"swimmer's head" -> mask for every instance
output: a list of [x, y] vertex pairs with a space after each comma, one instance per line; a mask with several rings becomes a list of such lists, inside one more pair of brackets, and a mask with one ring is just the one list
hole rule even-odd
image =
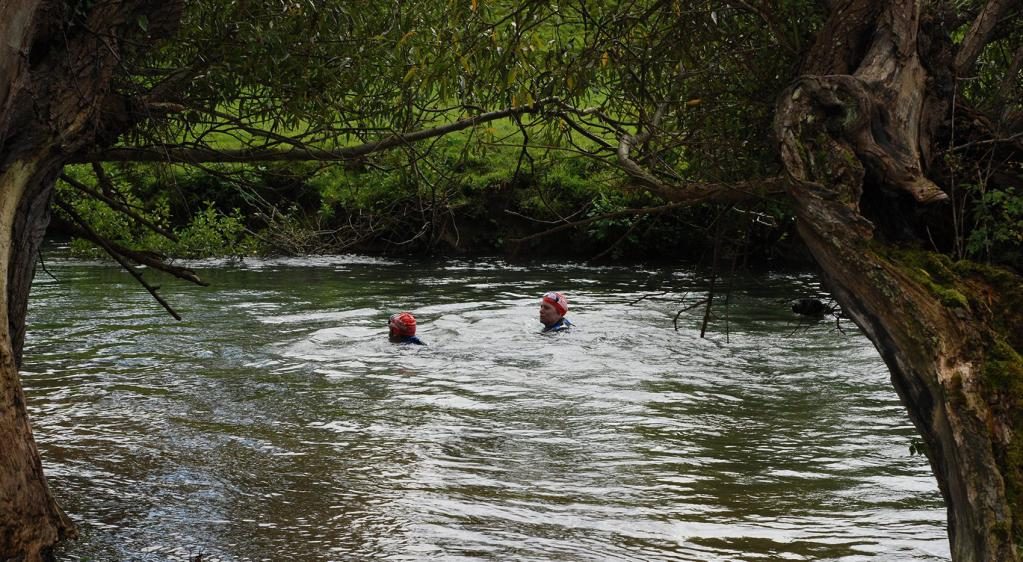
[[392, 337], [397, 336], [401, 337], [408, 336], [414, 336], [416, 333], [416, 319], [410, 312], [401, 312], [392, 315], [389, 319], [388, 326]]
[[554, 324], [560, 320], [568, 311], [568, 302], [566, 297], [559, 292], [552, 292], [544, 293], [541, 301], [540, 314], [540, 322], [548, 326]]

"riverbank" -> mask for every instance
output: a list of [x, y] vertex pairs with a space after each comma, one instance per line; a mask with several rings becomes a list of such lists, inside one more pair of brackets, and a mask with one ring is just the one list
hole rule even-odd
[[[289, 256], [355, 253], [383, 256], [501, 256], [508, 259], [553, 258], [600, 263], [672, 260], [728, 267], [808, 267], [813, 261], [799, 240], [790, 211], [781, 205], [671, 207], [647, 193], [607, 188], [607, 178], [582, 175], [589, 171], [561, 168], [542, 177], [519, 175], [498, 166], [486, 172], [466, 173], [457, 181], [425, 186], [400, 181], [394, 174], [370, 171], [323, 174], [295, 169], [266, 170], [242, 184], [231, 184], [211, 174], [185, 175], [173, 178], [182, 189], [175, 191], [155, 187], [157, 175], [148, 167], [135, 175], [135, 183], [122, 185], [136, 208], [144, 209], [151, 224], [162, 225], [163, 236], [98, 202], [80, 198], [77, 210], [100, 236], [132, 249], [156, 252], [171, 258], [202, 258], [218, 256]], [[103, 253], [58, 212], [51, 225], [50, 236], [75, 238], [71, 250], [82, 257]]]

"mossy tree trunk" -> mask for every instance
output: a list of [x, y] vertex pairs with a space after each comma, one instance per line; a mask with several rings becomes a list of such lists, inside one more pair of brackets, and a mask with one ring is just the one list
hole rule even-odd
[[39, 454], [33, 439], [19, 374], [25, 330], [25, 315], [35, 262], [49, 218], [49, 205], [55, 181], [65, 163], [78, 151], [91, 147], [107, 122], [125, 124], [124, 116], [109, 113], [117, 102], [110, 90], [113, 73], [123, 54], [125, 36], [140, 34], [139, 16], [147, 16], [151, 30], [175, 24], [180, 13], [180, 2], [106, 2], [81, 4], [51, 0], [6, 0], [0, 4], [0, 212], [0, 424], [0, 560], [24, 560], [32, 562], [51, 558], [54, 544], [75, 534], [74, 526], [57, 505], [43, 474]]
[[[1020, 561], [1023, 478], [1020, 454], [1023, 372], [1020, 360], [1020, 277], [989, 268], [953, 263], [942, 255], [907, 247], [914, 220], [948, 198], [928, 175], [935, 143], [951, 116], [951, 83], [956, 72], [973, 61], [952, 57], [952, 47], [927, 33], [936, 23], [921, 7], [936, 4], [910, 0], [885, 1], [847, 0], [834, 3], [832, 17], [803, 67], [805, 74], [778, 99], [775, 127], [784, 163], [791, 177], [799, 230], [838, 301], [876, 346], [890, 370], [894, 386], [926, 443], [927, 453], [948, 508], [949, 537], [954, 561]], [[963, 49], [984, 36], [967, 36]], [[985, 10], [1002, 9], [993, 1]]]

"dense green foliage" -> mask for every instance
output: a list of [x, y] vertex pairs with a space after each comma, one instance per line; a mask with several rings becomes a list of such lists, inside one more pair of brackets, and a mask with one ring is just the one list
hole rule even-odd
[[[147, 119], [122, 145], [231, 150], [249, 148], [334, 150], [441, 125], [499, 109], [534, 104], [532, 111], [381, 153], [302, 163], [209, 164], [190, 169], [171, 163], [119, 167], [117, 190], [126, 202], [145, 208], [152, 220], [179, 231], [180, 242], [159, 241], [80, 193], [61, 192], [98, 231], [135, 247], [149, 247], [178, 256], [244, 252], [285, 253], [348, 251], [515, 251], [508, 241], [568, 220], [594, 219], [566, 234], [572, 243], [551, 245], [587, 256], [708, 253], [678, 246], [698, 246], [723, 233], [740, 249], [748, 237], [766, 245], [792, 237], [786, 205], [754, 199], [737, 207], [679, 211], [653, 217], [621, 215], [624, 210], [662, 205], [670, 194], [624, 172], [619, 148], [632, 139], [630, 160], [679, 193], [694, 185], [770, 178], [782, 174], [770, 128], [776, 98], [798, 70], [826, 14], [818, 1], [788, 0], [766, 9], [750, 3], [596, 2], [328, 2], [239, 3], [208, 0], [188, 4], [176, 39], [142, 58], [125, 62], [122, 89], [157, 93], [173, 108], [158, 119]], [[948, 210], [952, 231], [932, 234], [937, 244], [956, 256], [1020, 265], [1023, 207], [1018, 190], [950, 150], [941, 172], [956, 200]], [[979, 107], [991, 106], [1002, 84], [996, 79], [1012, 61], [1001, 41], [983, 53], [980, 77], [965, 84], [959, 95]], [[99, 188], [86, 169], [78, 180]], [[959, 7], [966, 16], [978, 7], [967, 1]], [[1018, 102], [1002, 108], [1005, 117], [1020, 109]], [[951, 17], [940, 25], [963, 26]], [[715, 226], [720, 215], [729, 227]]]

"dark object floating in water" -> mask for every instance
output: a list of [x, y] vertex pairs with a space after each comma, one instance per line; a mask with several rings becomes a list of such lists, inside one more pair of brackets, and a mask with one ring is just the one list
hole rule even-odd
[[792, 311], [799, 314], [807, 316], [822, 316], [833, 311], [821, 301], [814, 298], [803, 298], [795, 301], [792, 305]]

